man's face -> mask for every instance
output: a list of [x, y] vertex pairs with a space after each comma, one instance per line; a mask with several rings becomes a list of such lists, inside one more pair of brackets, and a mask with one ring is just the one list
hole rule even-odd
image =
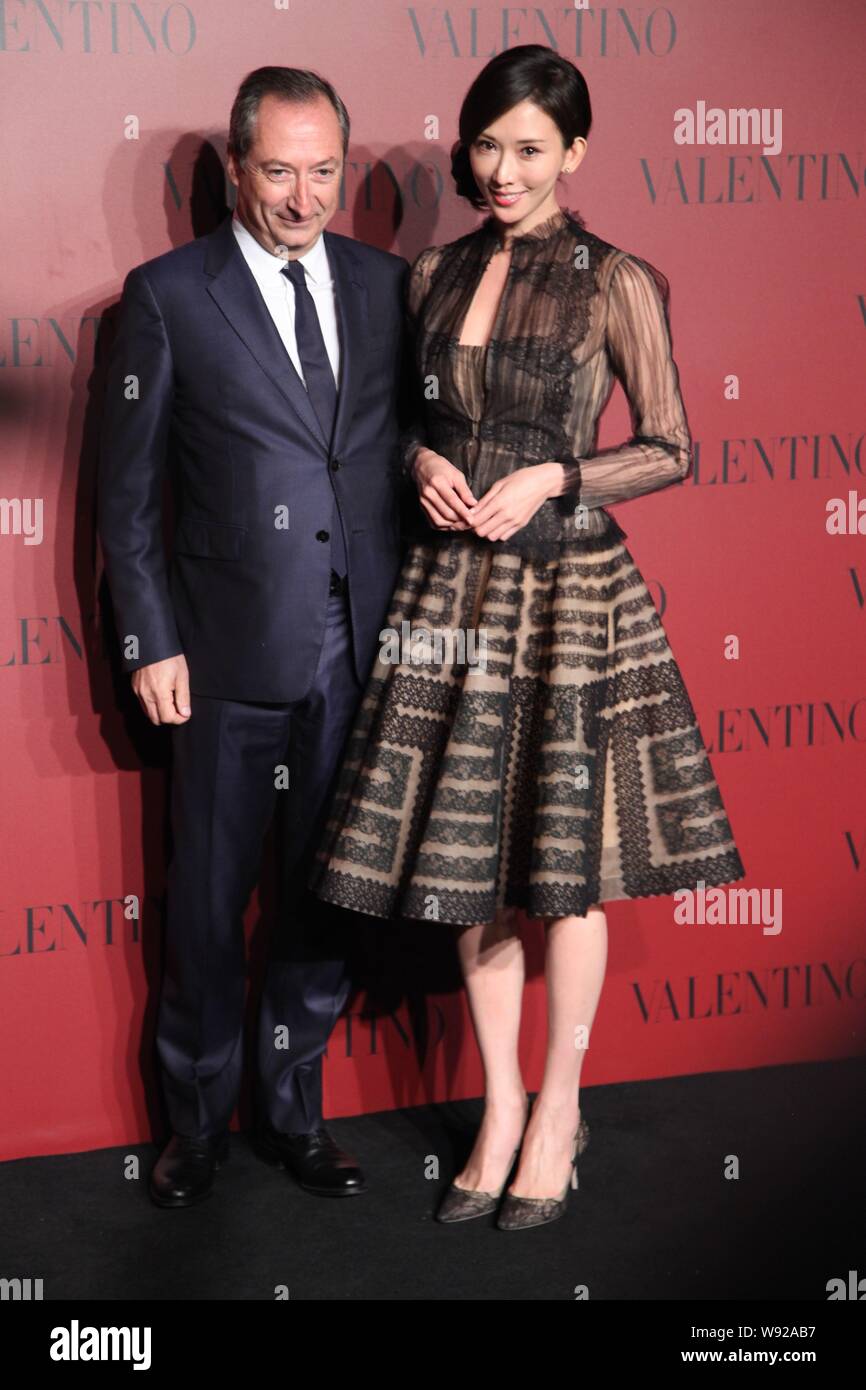
[[291, 260], [309, 251], [337, 208], [343, 165], [342, 140], [337, 114], [325, 97], [300, 105], [269, 96], [260, 103], [253, 142], [242, 166], [229, 154], [228, 175], [237, 189], [237, 214], [244, 225], [267, 250], [273, 252], [280, 246], [288, 247]]

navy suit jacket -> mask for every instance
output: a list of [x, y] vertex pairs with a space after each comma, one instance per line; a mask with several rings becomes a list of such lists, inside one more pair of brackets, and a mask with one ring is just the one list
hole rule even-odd
[[[330, 531], [334, 495], [341, 514], [347, 549], [349, 597], [356, 671], [363, 684], [372, 664], [403, 557], [399, 432], [404, 416], [404, 297], [409, 266], [403, 258], [326, 231], [322, 233], [333, 272], [341, 348], [340, 387], [333, 442], [329, 449], [307, 395], [235, 239], [228, 216], [216, 231], [134, 268], [124, 282], [118, 329], [109, 360], [99, 463], [98, 526], [126, 671], [181, 653], [187, 658], [192, 693], [237, 700], [295, 701], [311, 686], [324, 636], [330, 569]], [[176, 526], [169, 566], [163, 545], [163, 481], [169, 464], [176, 480]]]

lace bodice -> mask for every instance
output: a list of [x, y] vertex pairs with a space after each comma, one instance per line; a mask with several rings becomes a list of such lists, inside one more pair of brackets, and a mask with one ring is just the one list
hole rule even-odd
[[[485, 348], [459, 344], [461, 327], [484, 270], [499, 242], [495, 219], [489, 217], [478, 229], [451, 243], [423, 250], [412, 265], [406, 304], [407, 333], [416, 368], [411, 419], [402, 436], [402, 462], [408, 472], [419, 444], [426, 444], [461, 469], [479, 500], [495, 480], [531, 464], [573, 456], [579, 463], [566, 467], [568, 492], [545, 501], [528, 524], [498, 548], [541, 557], [555, 555], [563, 543], [602, 533], [608, 523], [603, 507], [680, 482], [691, 470], [691, 443], [672, 354], [667, 315], [668, 287], [665, 277], [645, 260], [619, 249], [588, 231], [579, 217], [562, 209], [513, 241], [510, 266], [490, 339]], [[599, 419], [616, 379], [621, 381], [630, 405], [633, 434], [624, 444], [596, 452]], [[417, 502], [416, 534], [436, 534]]]

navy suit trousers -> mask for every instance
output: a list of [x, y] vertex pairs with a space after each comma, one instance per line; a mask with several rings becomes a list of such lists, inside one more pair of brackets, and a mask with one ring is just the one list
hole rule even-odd
[[[272, 1124], [283, 1132], [309, 1132], [322, 1124], [321, 1058], [350, 988], [345, 954], [331, 913], [305, 889], [306, 878], [325, 825], [345, 745], [363, 691], [354, 673], [346, 596], [329, 597], [325, 637], [312, 687], [298, 702], [263, 704], [191, 695], [192, 718], [172, 727], [173, 755], [171, 798], [173, 853], [168, 869], [165, 971], [157, 1023], [157, 1045], [170, 1120], [174, 1132], [199, 1138], [227, 1128], [237, 1101], [241, 1071], [246, 966], [242, 919], [260, 872], [263, 840], [277, 810], [282, 897], [279, 919], [273, 926], [258, 1024], [257, 1083], [261, 1107]], [[288, 768], [288, 789], [278, 789], [281, 768]]]

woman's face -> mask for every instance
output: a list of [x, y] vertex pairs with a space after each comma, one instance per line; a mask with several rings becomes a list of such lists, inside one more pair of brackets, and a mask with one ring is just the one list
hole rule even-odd
[[528, 100], [517, 104], [480, 133], [469, 147], [470, 162], [475, 181], [498, 222], [524, 231], [551, 215], [557, 205], [555, 194], [556, 180], [564, 168], [574, 170], [581, 161], [586, 149], [586, 140], [578, 136], [571, 147], [565, 148], [559, 127], [539, 106]]

